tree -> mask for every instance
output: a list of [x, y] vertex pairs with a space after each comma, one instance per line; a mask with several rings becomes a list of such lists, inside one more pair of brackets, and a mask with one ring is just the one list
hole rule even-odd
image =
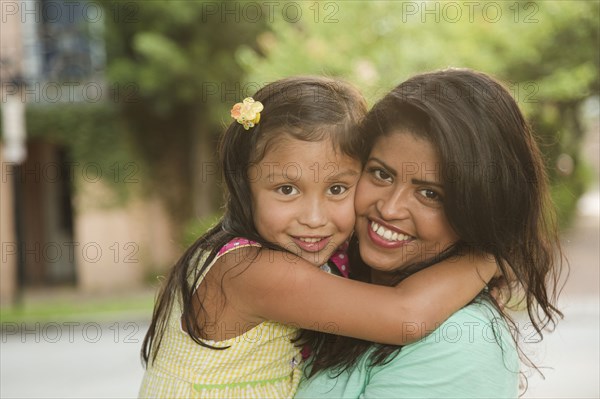
[[[373, 1], [369, 2], [303, 2], [302, 19], [293, 24], [283, 20], [274, 21], [272, 29], [261, 34], [258, 40], [260, 51], [248, 47], [240, 51], [239, 58], [247, 71], [249, 82], [264, 82], [295, 74], [326, 74], [345, 78], [360, 87], [371, 103], [412, 74], [450, 66], [474, 68], [492, 74], [505, 82], [532, 123], [541, 143], [552, 186], [553, 196], [559, 208], [561, 222], [566, 223], [573, 213], [577, 198], [584, 192], [586, 171], [579, 157], [579, 144], [584, 131], [579, 112], [583, 101], [599, 93], [599, 5], [597, 1], [438, 2], [402, 2]], [[557, 169], [557, 160], [573, 159], [573, 170]]]
[[[222, 118], [227, 115], [227, 108], [240, 99], [239, 84], [243, 70], [233, 58], [236, 49], [242, 45], [253, 47], [258, 33], [265, 29], [265, 23], [239, 19], [239, 2], [175, 1], [121, 2], [104, 0], [103, 4], [106, 11], [106, 33], [108, 60], [108, 75], [112, 85], [122, 91], [113, 95], [119, 99], [123, 117], [128, 123], [134, 144], [150, 178], [148, 186], [160, 195], [178, 224], [185, 222], [192, 216], [205, 217], [215, 210], [215, 200], [219, 193], [216, 188], [215, 139], [222, 129]], [[230, 10], [229, 14], [223, 13], [221, 8]]]

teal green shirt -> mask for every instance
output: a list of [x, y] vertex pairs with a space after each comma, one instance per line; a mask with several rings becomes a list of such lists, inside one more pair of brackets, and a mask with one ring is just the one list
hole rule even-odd
[[418, 342], [405, 346], [393, 360], [386, 364], [368, 368], [369, 359], [366, 355], [361, 358], [355, 367], [336, 378], [330, 376], [328, 371], [322, 372], [310, 379], [302, 381], [295, 398], [492, 398], [518, 398], [519, 361], [515, 345], [506, 323], [491, 305], [474, 303], [458, 311], [428, 336]]

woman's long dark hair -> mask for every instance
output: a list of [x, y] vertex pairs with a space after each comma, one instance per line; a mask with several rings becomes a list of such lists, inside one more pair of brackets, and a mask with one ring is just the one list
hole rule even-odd
[[[492, 287], [501, 280], [508, 282], [503, 302], [512, 303], [511, 296], [517, 293], [519, 306], [524, 303], [533, 326], [540, 336], [545, 327], [553, 328], [562, 314], [556, 307], [563, 257], [560, 248], [554, 211], [550, 201], [545, 170], [535, 138], [515, 101], [501, 84], [483, 73], [460, 69], [449, 69], [415, 76], [394, 89], [374, 106], [365, 119], [362, 129], [368, 151], [381, 136], [399, 133], [411, 134], [427, 140], [437, 149], [444, 185], [444, 208], [447, 219], [460, 239], [455, 245], [432, 261], [399, 272], [397, 281], [452, 254], [483, 253], [491, 254], [498, 264], [503, 277], [490, 283]], [[371, 348], [377, 347], [370, 355], [371, 365], [384, 363], [399, 351], [397, 346], [375, 344], [351, 338], [321, 335], [309, 341], [316, 351], [311, 374], [326, 369], [333, 369], [340, 372], [355, 365], [358, 358]], [[368, 266], [361, 261], [355, 241], [351, 253], [352, 278], [369, 281]], [[487, 296], [510, 324], [515, 324], [494, 299]]]
[[[262, 159], [268, 149], [278, 138], [287, 137], [305, 141], [318, 141], [330, 139], [337, 150], [356, 159], [360, 157], [362, 145], [356, 128], [366, 113], [366, 104], [360, 92], [345, 82], [335, 79], [308, 76], [287, 78], [267, 85], [255, 94], [254, 99], [263, 103], [264, 107], [259, 124], [247, 131], [235, 121], [230, 124], [222, 138], [219, 148], [220, 161], [227, 189], [224, 216], [217, 224], [188, 248], [171, 270], [157, 297], [150, 326], [143, 342], [141, 354], [144, 365], [156, 359], [174, 301], [179, 300], [183, 307], [183, 322], [191, 338], [201, 346], [217, 349], [201, 341], [204, 336], [199, 312], [203, 311], [201, 299], [199, 311], [192, 306], [198, 280], [214, 259], [221, 247], [235, 237], [243, 237], [255, 241], [268, 248], [284, 250], [273, 243], [265, 241], [257, 232], [254, 224], [248, 168]], [[199, 256], [201, 252], [210, 253], [200, 266]]]

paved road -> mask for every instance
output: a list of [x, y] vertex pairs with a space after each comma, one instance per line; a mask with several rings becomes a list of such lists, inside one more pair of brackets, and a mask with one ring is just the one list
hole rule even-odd
[[[147, 321], [125, 319], [101, 323], [55, 324], [31, 326], [29, 329], [18, 331], [10, 325], [5, 326], [0, 345], [0, 398], [135, 398], [143, 372], [139, 359], [139, 349], [147, 327]], [[565, 318], [554, 333], [546, 336], [542, 344], [528, 346], [527, 350], [538, 365], [542, 366], [546, 381], [536, 374], [529, 376], [529, 387], [525, 398], [600, 398], [599, 378], [600, 370], [599, 286], [600, 282], [599, 263], [599, 217], [597, 213], [598, 196], [591, 199], [595, 211], [581, 216], [572, 230], [564, 236], [565, 250], [571, 262], [571, 274], [561, 300], [561, 307], [565, 313]]]
[[124, 321], [104, 323], [89, 322], [76, 325], [61, 323], [45, 325], [29, 326], [26, 330], [14, 331], [11, 325], [6, 326], [1, 343], [0, 368], [0, 398], [136, 398], [143, 371], [139, 358], [139, 349], [148, 325], [144, 321]]

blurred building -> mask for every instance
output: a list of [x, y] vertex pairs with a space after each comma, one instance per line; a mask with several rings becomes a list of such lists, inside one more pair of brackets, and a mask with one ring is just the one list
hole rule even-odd
[[[2, 178], [0, 182], [0, 238], [1, 246], [0, 299], [3, 305], [12, 302], [23, 289], [72, 286], [86, 292], [125, 290], [141, 285], [148, 273], [144, 265], [171, 262], [174, 251], [169, 239], [170, 227], [167, 216], [156, 200], [138, 199], [115, 208], [98, 207], [95, 199], [107, 191], [100, 180], [89, 179], [82, 181], [78, 176], [86, 165], [74, 165], [69, 162], [68, 148], [60, 143], [36, 137], [25, 141], [26, 158], [17, 166], [5, 151], [1, 151]], [[6, 109], [7, 100], [18, 98], [27, 107], [67, 107], [95, 96], [94, 101], [108, 101], [96, 96], [107, 93], [104, 75], [105, 59], [102, 11], [96, 2], [39, 1], [0, 2], [2, 19], [0, 45], [2, 107]], [[74, 191], [73, 184], [77, 178], [84, 189]], [[0, 150], [6, 150], [6, 140], [2, 141]]]

